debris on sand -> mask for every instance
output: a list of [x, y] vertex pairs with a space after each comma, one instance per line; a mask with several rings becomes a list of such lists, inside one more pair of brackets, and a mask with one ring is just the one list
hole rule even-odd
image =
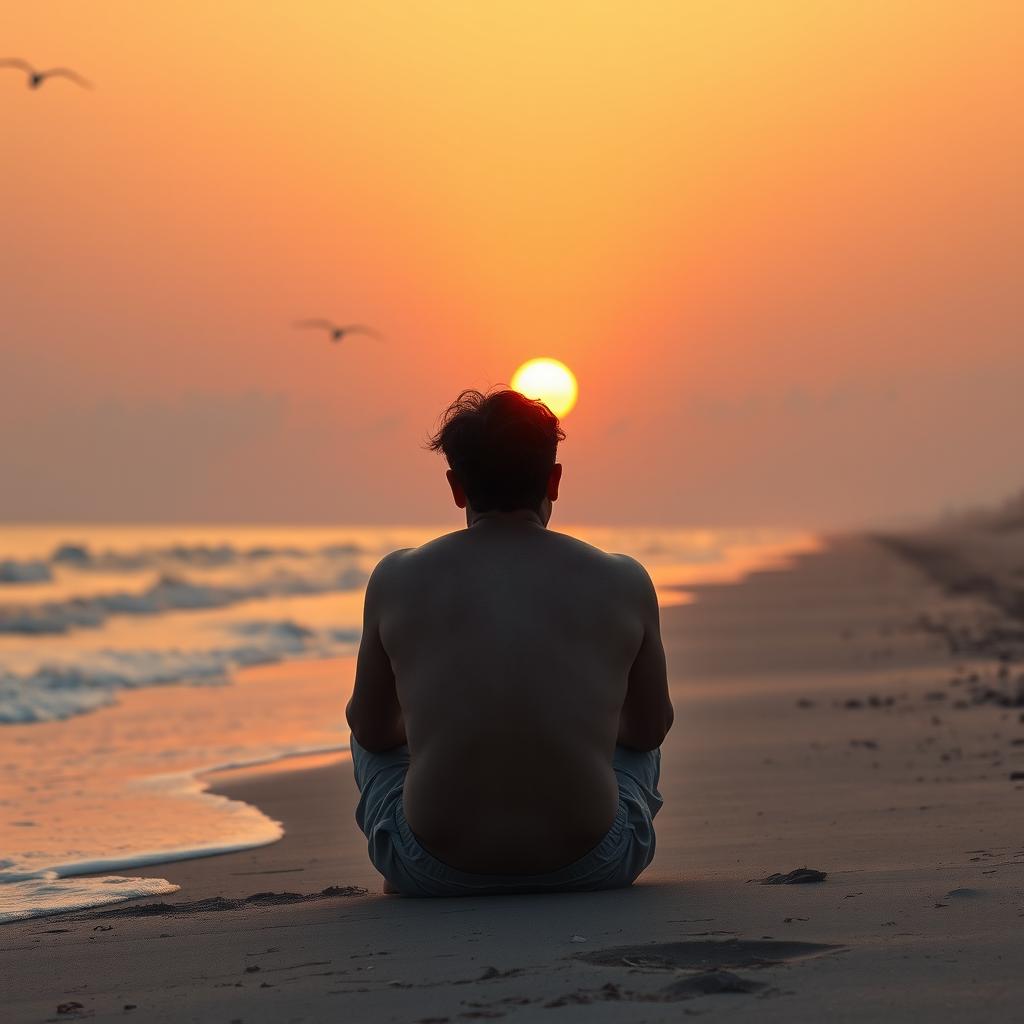
[[573, 1005], [586, 1005], [599, 1001], [617, 1001], [624, 998], [628, 999], [635, 998], [635, 994], [626, 992], [614, 983], [609, 982], [597, 990], [579, 990], [554, 998], [543, 1004], [545, 1008], [555, 1008]]
[[785, 874], [779, 873], [772, 874], [760, 880], [760, 884], [767, 885], [792, 884], [802, 884], [823, 882], [827, 876], [827, 872], [803, 867], [791, 871]]
[[711, 995], [752, 993], [769, 987], [764, 983], [747, 979], [724, 969], [716, 967], [679, 978], [653, 992], [642, 992], [625, 989], [614, 983], [609, 982], [597, 990], [580, 989], [552, 999], [543, 1004], [546, 1009], [576, 1005], [588, 1005], [596, 1002], [617, 1001], [644, 1002], [677, 1002]]
[[657, 992], [655, 998], [661, 1001], [672, 1001], [683, 1000], [705, 995], [734, 994], [742, 994], [754, 992], [767, 987], [765, 983], [749, 980], [729, 971], [718, 969], [713, 969], [674, 981]]
[[574, 958], [594, 965], [614, 967], [627, 966], [644, 973], [666, 971], [676, 974], [680, 971], [734, 970], [751, 967], [758, 968], [830, 953], [842, 947], [825, 944], [793, 941], [729, 939], [725, 941], [706, 939], [612, 947], [579, 954]]
[[493, 966], [486, 966], [476, 981], [485, 981], [516, 976], [523, 972], [523, 968], [512, 968], [505, 970], [500, 970]]
[[367, 895], [367, 889], [357, 886], [330, 886], [318, 892], [305, 894], [286, 892], [260, 892], [238, 899], [215, 897], [188, 902], [176, 903], [159, 902], [123, 907], [80, 915], [71, 920], [82, 920], [98, 918], [146, 917], [230, 911], [260, 907], [281, 906], [342, 897], [358, 897]]
[[721, 968], [714, 968], [678, 979], [653, 992], [632, 991], [610, 982], [596, 990], [581, 989], [552, 999], [543, 1004], [546, 1009], [576, 1005], [588, 1005], [596, 1002], [617, 1001], [646, 1002], [676, 1002], [711, 995], [752, 993], [769, 987], [764, 983], [747, 979]]

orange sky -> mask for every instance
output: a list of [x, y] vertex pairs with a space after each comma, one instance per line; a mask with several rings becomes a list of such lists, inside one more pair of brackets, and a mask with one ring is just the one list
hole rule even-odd
[[[1024, 269], [1022, 7], [1019, 3], [781, 2], [552, 3], [526, 2], [140, 4], [110, 0], [101, 5], [37, 3], [6, 10], [1, 55], [75, 66], [98, 84], [91, 94], [58, 80], [30, 93], [17, 72], [0, 69], [0, 401], [4, 519], [441, 520], [448, 516], [439, 464], [419, 447], [440, 408], [463, 387], [505, 381], [525, 358], [549, 354], [571, 365], [580, 382], [580, 405], [567, 419], [563, 520], [826, 525], [898, 516], [991, 498], [1024, 485], [1017, 440], [1024, 431], [1021, 273]], [[333, 347], [288, 325], [306, 315], [376, 323], [391, 339]]]

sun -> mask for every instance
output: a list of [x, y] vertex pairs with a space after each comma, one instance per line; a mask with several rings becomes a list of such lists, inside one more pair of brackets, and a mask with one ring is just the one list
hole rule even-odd
[[563, 417], [575, 406], [578, 395], [577, 381], [571, 370], [563, 363], [553, 358], [541, 357], [528, 360], [516, 370], [511, 381], [511, 388], [529, 398], [541, 400], [558, 417]]

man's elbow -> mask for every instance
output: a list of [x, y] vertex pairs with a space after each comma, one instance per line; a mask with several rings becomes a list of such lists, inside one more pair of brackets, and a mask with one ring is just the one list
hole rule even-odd
[[664, 721], [664, 729], [662, 739], [662, 741], [671, 729], [674, 723], [674, 709], [670, 702], [666, 707]]
[[674, 710], [670, 703], [656, 722], [652, 724], [652, 728], [650, 738], [650, 745], [647, 749], [654, 749], [661, 746], [664, 741], [674, 722]]
[[617, 743], [627, 748], [643, 752], [651, 751], [660, 747], [664, 741], [674, 722], [674, 710], [669, 704], [660, 715], [645, 716], [642, 721], [622, 719]]
[[406, 744], [404, 725], [400, 717], [393, 722], [370, 721], [354, 710], [351, 701], [346, 709], [346, 718], [353, 738], [360, 747], [372, 753], [381, 753]]

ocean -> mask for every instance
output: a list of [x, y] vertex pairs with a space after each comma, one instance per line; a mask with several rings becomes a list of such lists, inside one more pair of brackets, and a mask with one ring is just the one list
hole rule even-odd
[[[358, 645], [363, 590], [370, 571], [383, 554], [452, 530], [445, 527], [61, 526], [0, 526], [0, 922], [174, 892], [166, 880], [125, 874], [143, 865], [257, 846], [280, 839], [281, 827], [254, 807], [206, 792], [203, 775], [216, 769], [265, 763], [299, 755], [347, 749], [344, 705], [351, 688], [350, 656]], [[813, 536], [779, 529], [557, 528], [602, 547], [631, 554], [649, 567], [663, 607], [687, 601], [686, 585], [729, 581], [815, 545]], [[319, 664], [288, 669], [299, 661]]]

